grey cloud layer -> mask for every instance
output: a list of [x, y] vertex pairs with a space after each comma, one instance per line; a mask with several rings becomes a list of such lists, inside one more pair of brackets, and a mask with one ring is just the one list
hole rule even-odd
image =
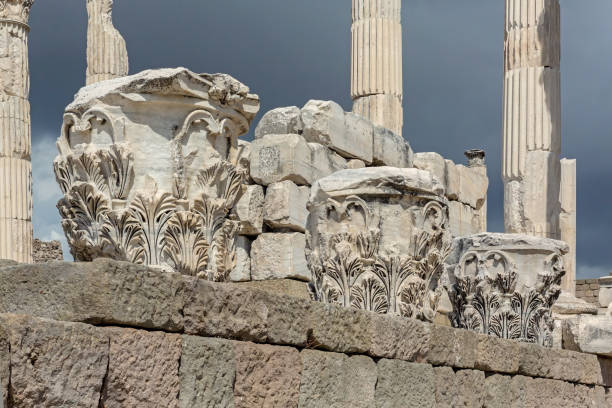
[[[195, 71], [231, 73], [262, 97], [262, 113], [277, 106], [302, 105], [309, 99], [334, 99], [349, 111], [350, 39], [350, 0], [261, 0], [255, 1], [229, 0], [117, 0], [115, 6], [115, 24], [126, 39], [132, 73], [154, 67], [185, 66]], [[489, 199], [489, 224], [492, 231], [503, 230], [503, 191], [500, 177], [503, 26], [504, 1], [462, 0], [411, 0], [403, 2], [405, 135], [417, 151], [436, 151], [456, 161], [463, 161], [463, 151], [476, 146], [487, 150], [491, 185]], [[562, 0], [563, 46], [562, 64], [563, 84], [563, 139], [565, 156], [578, 159], [578, 277], [599, 276], [612, 270], [608, 236], [612, 215], [608, 210], [612, 146], [610, 119], [612, 111], [612, 83], [608, 80], [612, 67], [612, 53], [609, 46], [612, 32], [607, 20], [612, 11], [610, 0], [591, 0], [587, 3]], [[63, 110], [85, 79], [86, 14], [84, 0], [37, 1], [32, 12], [30, 48], [33, 143], [39, 146], [34, 158], [35, 183], [51, 183], [52, 141], [59, 130]], [[37, 196], [34, 221], [37, 235], [46, 237], [61, 231], [52, 187], [46, 186]]]

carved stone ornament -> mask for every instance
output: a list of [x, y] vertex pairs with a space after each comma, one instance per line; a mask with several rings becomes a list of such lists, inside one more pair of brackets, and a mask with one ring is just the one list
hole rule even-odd
[[0, 21], [5, 20], [13, 21], [27, 25], [31, 9], [34, 3], [34, 0], [0, 0]]
[[307, 230], [307, 260], [313, 276], [311, 284], [314, 300], [371, 311], [381, 314], [398, 315], [432, 321], [436, 313], [442, 288], [438, 284], [451, 243], [448, 227], [448, 207], [443, 188], [426, 170], [379, 167], [340, 171], [318, 181], [313, 185], [309, 205], [310, 212]]
[[58, 202], [63, 228], [75, 260], [84, 261], [105, 257], [154, 266], [217, 281], [225, 281], [236, 263], [235, 241], [238, 222], [230, 217], [230, 211], [242, 194], [245, 169], [236, 166], [238, 159], [238, 137], [246, 133], [259, 107], [258, 97], [248, 93], [248, 88], [228, 75], [195, 74], [183, 68], [146, 71], [136, 75], [98, 83], [81, 89], [73, 103], [67, 107], [58, 146], [60, 153], [54, 163], [56, 178], [65, 197]]
[[567, 245], [561, 241], [514, 234], [485, 233], [472, 236], [459, 238], [454, 241], [452, 254], [449, 258], [449, 281], [447, 287], [453, 310], [450, 316], [453, 326], [507, 339], [512, 339], [552, 347], [552, 333], [554, 322], [552, 316], [551, 309], [561, 293], [560, 283], [565, 271], [563, 263], [563, 256], [568, 250]]

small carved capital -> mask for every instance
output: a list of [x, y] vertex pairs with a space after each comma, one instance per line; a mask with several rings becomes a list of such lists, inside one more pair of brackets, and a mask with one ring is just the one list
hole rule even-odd
[[0, 0], [0, 21], [4, 20], [13, 21], [27, 25], [29, 18], [31, 7], [33, 6], [34, 0]]
[[484, 150], [478, 149], [473, 149], [465, 151], [464, 153], [468, 160], [469, 167], [481, 167], [486, 166], [485, 157], [486, 155]]

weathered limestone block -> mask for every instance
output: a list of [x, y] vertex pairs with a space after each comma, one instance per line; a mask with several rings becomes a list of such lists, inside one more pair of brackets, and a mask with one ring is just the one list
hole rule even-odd
[[[109, 359], [109, 339], [102, 331], [91, 326], [78, 323], [65, 323], [19, 315], [3, 314], [0, 317], [0, 336], [10, 344], [10, 376], [9, 389], [5, 397], [11, 403], [10, 407], [20, 408], [43, 407], [98, 407], [102, 387]], [[6, 383], [6, 370], [3, 374], [2, 383]]]
[[226, 74], [195, 74], [183, 68], [144, 71], [136, 75], [98, 83], [82, 88], [67, 108], [58, 145], [60, 154], [54, 163], [56, 178], [65, 196], [58, 204], [67, 239], [76, 260], [85, 261], [105, 257], [156, 266], [185, 274], [220, 281], [226, 281], [235, 264], [235, 241], [239, 223], [228, 216], [240, 197], [245, 175], [238, 167], [238, 137], [246, 133], [259, 107], [259, 99], [244, 85]]
[[177, 334], [120, 328], [107, 328], [103, 330], [110, 339], [110, 348], [107, 374], [104, 383], [101, 399], [101, 406], [108, 408], [120, 407], [124, 408], [152, 406], [160, 406], [174, 408], [179, 407], [179, 367], [181, 360], [181, 336]]
[[273, 228], [280, 229], [287, 229], [304, 233], [308, 214], [307, 206], [310, 190], [307, 186], [298, 186], [289, 180], [269, 185], [266, 192], [264, 208], [264, 220], [267, 225]]
[[463, 165], [457, 165], [449, 160], [445, 160], [446, 168], [446, 195], [449, 200], [456, 200], [468, 205], [475, 209], [481, 208], [484, 204], [486, 200], [488, 187], [488, 179], [485, 173], [473, 168], [467, 167]]
[[102, 259], [98, 259], [90, 263], [57, 263], [32, 265], [24, 264], [0, 268], [0, 313], [21, 313], [53, 319], [79, 322], [111, 324], [169, 331], [179, 331], [183, 329], [184, 288], [185, 282], [178, 273], [163, 273], [139, 265]]
[[304, 125], [303, 136], [308, 142], [319, 143], [335, 151], [343, 157], [360, 159], [367, 163], [372, 163], [373, 143], [373, 127], [371, 122], [351, 113], [345, 113], [341, 106], [332, 101], [321, 101], [311, 100], [301, 109], [301, 117]]
[[399, 315], [433, 321], [442, 289], [438, 287], [438, 279], [450, 247], [450, 235], [448, 231], [448, 205], [441, 186], [427, 171], [386, 167], [341, 171], [317, 181], [312, 187], [309, 208], [307, 256], [313, 276], [312, 283], [316, 300], [328, 303], [338, 303], [346, 307], [361, 308], [383, 314]]
[[375, 398], [377, 407], [416, 407], [431, 408], [436, 407], [436, 380], [432, 366], [425, 364], [412, 363], [396, 360], [381, 359], [377, 364], [378, 381], [376, 385], [376, 389]]
[[262, 406], [297, 408], [299, 399], [302, 364], [300, 353], [296, 348], [265, 345], [257, 345], [245, 342], [234, 342], [236, 373], [234, 387], [234, 407], [239, 408], [264, 407]]
[[574, 296], [570, 293], [563, 291], [553, 306], [552, 311], [558, 315], [568, 315], [591, 314], [597, 314], [598, 310], [597, 306], [584, 300]]
[[612, 317], [604, 315], [580, 315], [575, 318], [567, 319], [563, 320], [563, 347], [567, 349], [606, 356], [612, 358]]
[[230, 274], [229, 277], [232, 282], [245, 282], [251, 280], [251, 259], [250, 254], [252, 242], [248, 237], [242, 236], [238, 236], [236, 239], [236, 265]]
[[372, 359], [364, 356], [357, 356], [349, 357], [344, 354], [331, 353], [305, 349], [300, 353], [303, 365], [300, 389], [299, 406], [306, 408], [335, 407], [342, 408], [362, 408], [375, 406], [375, 388], [377, 380], [377, 372], [376, 365]]
[[374, 126], [373, 133], [373, 163], [377, 165], [382, 165], [394, 167], [405, 168], [413, 167], [414, 153], [408, 141], [404, 139], [401, 135], [379, 126]]
[[258, 139], [262, 138], [267, 135], [300, 134], [302, 134], [304, 128], [301, 116], [301, 112], [299, 108], [295, 106], [289, 107], [280, 107], [267, 112], [261, 119], [255, 130], [255, 138]]
[[439, 154], [434, 152], [420, 152], [414, 154], [414, 166], [419, 169], [429, 171], [443, 186], [447, 186], [446, 171], [446, 162], [444, 158]]
[[182, 352], [180, 366], [180, 408], [205, 407], [234, 407], [234, 395], [233, 391], [236, 373], [235, 355], [233, 343], [227, 340], [197, 337], [193, 336], [182, 336]]
[[310, 185], [316, 180], [339, 170], [346, 168], [346, 160], [324, 146], [314, 143], [309, 143], [300, 135], [295, 134], [277, 135], [270, 134], [256, 140], [252, 143], [250, 160], [251, 170], [251, 177], [258, 183], [266, 186], [273, 183], [288, 180], [300, 185]]
[[599, 279], [599, 292], [598, 297], [600, 307], [608, 307], [612, 302], [612, 276], [610, 277], [604, 277]]
[[389, 316], [378, 316], [372, 320], [370, 331], [372, 336], [371, 341], [371, 346], [368, 354], [372, 356], [409, 361], [415, 361], [420, 362], [425, 361], [431, 346], [431, 338], [436, 327], [415, 319], [406, 319]]
[[237, 216], [239, 223], [238, 235], [260, 235], [263, 231], [264, 190], [262, 186], [258, 185], [249, 185], [244, 187], [242, 195], [233, 208], [231, 213]]
[[277, 279], [273, 280], [241, 282], [241, 286], [264, 291], [278, 295], [284, 295], [304, 300], [311, 300], [311, 295], [308, 287], [308, 283], [304, 281], [300, 281], [292, 279]]
[[33, 263], [43, 263], [59, 261], [64, 261], [63, 252], [60, 241], [53, 240], [55, 241], [45, 242], [41, 241], [38, 239], [34, 239], [33, 244]]
[[430, 342], [427, 357], [427, 362], [434, 365], [444, 365], [459, 368], [473, 368], [476, 362], [478, 351], [479, 339], [476, 334], [465, 330], [459, 330], [448, 327], [436, 325], [432, 325]]
[[253, 280], [281, 279], [290, 278], [307, 281], [310, 280], [311, 275], [306, 263], [306, 259], [304, 254], [305, 246], [305, 238], [304, 234], [298, 233], [266, 233], [261, 235], [253, 242], [251, 250], [251, 276]]
[[456, 407], [457, 393], [454, 368], [448, 367], [433, 367], [435, 378], [435, 408], [451, 408]]
[[1, 0], [0, 5], [0, 130], [0, 174], [2, 178], [0, 185], [0, 259], [9, 259], [21, 262], [32, 263], [32, 177], [31, 154], [31, 132], [29, 96], [28, 37], [30, 29], [28, 25], [29, 17], [34, 0]]
[[552, 306], [559, 296], [561, 279], [564, 273], [563, 258], [568, 249], [565, 243], [548, 239], [513, 234], [484, 233], [455, 239], [452, 252], [447, 261], [450, 281], [447, 287], [454, 311], [450, 315], [452, 326], [463, 328], [498, 337], [536, 343], [548, 347], [552, 347], [552, 334], [554, 322], [551, 311]]
[[87, 44], [87, 67], [86, 84], [89, 85], [93, 83], [116, 78], [128, 75], [129, 65], [127, 50], [125, 41], [119, 32], [114, 27], [112, 21], [112, 14], [113, 0], [87, 0], [88, 21]]
[[455, 373], [455, 382], [457, 389], [457, 406], [462, 407], [482, 407], [485, 403], [485, 374], [483, 371], [471, 370], [460, 370]]
[[470, 206], [457, 201], [449, 201], [449, 227], [452, 234], [456, 237], [476, 234], [478, 233], [485, 232], [479, 212], [475, 210]]
[[510, 374], [517, 373], [519, 369], [519, 362], [520, 358], [519, 353], [519, 343], [511, 341], [506, 341], [496, 337], [480, 335], [478, 338], [478, 342], [476, 358], [474, 366], [476, 369], [489, 372], [508, 373]]

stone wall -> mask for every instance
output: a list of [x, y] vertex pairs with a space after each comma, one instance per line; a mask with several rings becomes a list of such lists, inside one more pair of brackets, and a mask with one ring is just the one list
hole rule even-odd
[[86, 264], [11, 265], [0, 268], [0, 389], [4, 406], [13, 408], [38, 406], [171, 407], [213, 406], [218, 407], [459, 407], [612, 407], [612, 381], [607, 370], [609, 361], [591, 355], [504, 340], [409, 319], [377, 315], [254, 290], [235, 284], [220, 284], [125, 263], [99, 260]]
[[590, 303], [594, 304], [599, 305], [599, 290], [600, 288], [598, 279], [587, 279], [583, 280], [576, 280], [576, 297], [584, 300]]
[[62, 261], [64, 260], [62, 247], [60, 241], [51, 241], [47, 242], [35, 239], [33, 243], [33, 263], [43, 263], [57, 261]]

